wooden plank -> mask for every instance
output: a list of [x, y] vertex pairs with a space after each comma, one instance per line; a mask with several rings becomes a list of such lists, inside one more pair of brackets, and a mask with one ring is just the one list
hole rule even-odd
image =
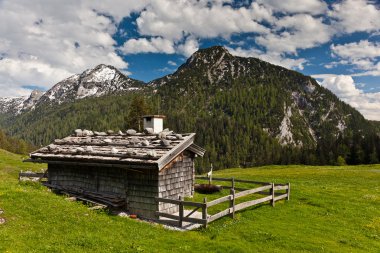
[[245, 202], [235, 205], [235, 211], [238, 211], [248, 207], [262, 203], [267, 201], [272, 200], [272, 195], [262, 198], [250, 201]]
[[[227, 215], [231, 213], [232, 209], [231, 211], [231, 208], [227, 208], [229, 209], [226, 209], [218, 213], [213, 215], [206, 220], [209, 222], [211, 222], [222, 217]], [[236, 207], [235, 205], [235, 210], [237, 210]]]
[[200, 207], [200, 208], [204, 207], [205, 204], [203, 203], [196, 202], [186, 201], [182, 201], [182, 204], [185, 206], [189, 206]]
[[190, 216], [198, 210], [199, 210], [200, 207], [196, 207], [196, 208], [186, 215], [185, 217], [189, 217]]
[[272, 184], [269, 182], [253, 181], [251, 180], [235, 179], [235, 182], [247, 183], [260, 184], [265, 184], [263, 185]]
[[[231, 200], [230, 201], [230, 211], [232, 208], [231, 216], [234, 220], [235, 216], [235, 191], [234, 189], [230, 189]], [[234, 181], [231, 182], [233, 183], [232, 187], [234, 187]]]
[[184, 213], [184, 208], [182, 196], [179, 196], [179, 202], [180, 200], [179, 209], [179, 227], [181, 228], [183, 223]]
[[236, 198], [242, 197], [247, 195], [259, 192], [270, 189], [273, 187], [270, 185], [266, 185], [261, 187], [260, 187], [244, 191], [237, 193], [235, 195]]
[[207, 223], [207, 219], [203, 219], [188, 217], [183, 217], [183, 221], [185, 222], [189, 222], [194, 223], [206, 225]]
[[285, 193], [285, 194], [280, 195], [274, 198], [274, 201], [280, 200], [286, 198], [287, 198], [288, 194]]
[[168, 203], [175, 204], [179, 205], [181, 201], [177, 200], [164, 198], [156, 197], [155, 196], [155, 200], [158, 202]]
[[122, 168], [132, 170], [137, 172], [138, 171], [133, 169], [157, 169], [157, 164], [155, 163], [140, 163], [128, 162], [128, 164], [124, 163], [107, 163], [107, 161], [90, 162], [90, 159], [84, 160], [82, 160], [72, 161], [72, 159], [68, 160], [64, 160], [56, 159], [52, 160], [46, 159], [27, 159], [23, 160], [23, 162], [44, 163], [52, 164], [65, 165], [84, 166], [103, 167]]
[[20, 172], [19, 175], [21, 177], [36, 177], [40, 178], [44, 176], [45, 174], [46, 173], [41, 173], [25, 172]]
[[284, 190], [288, 189], [288, 186], [286, 185], [275, 185], [274, 188], [274, 190]]
[[204, 206], [202, 208], [202, 219], [205, 220], [206, 220], [206, 223], [204, 225], [205, 229], [207, 227], [207, 222], [208, 222], [207, 219], [207, 199], [206, 196], [203, 200]]
[[39, 157], [48, 157], [46, 156], [53, 157], [57, 157], [74, 158], [77, 156], [95, 156], [102, 157], [123, 158], [129, 158], [143, 160], [159, 160], [159, 157], [153, 157], [145, 155], [136, 155], [118, 154], [114, 154], [110, 152], [93, 152], [95, 151], [89, 152], [84, 152], [80, 153], [74, 152], [57, 153], [53, 153], [49, 151], [39, 151], [39, 152], [32, 155], [31, 156], [32, 158]]
[[[236, 179], [234, 179], [235, 182], [248, 183], [257, 184], [261, 184], [268, 185], [272, 183], [268, 182], [254, 181], [250, 180]], [[213, 181], [220, 181], [231, 182], [232, 180], [232, 178], [218, 178], [212, 177]], [[210, 179], [208, 177], [200, 176], [196, 176], [195, 179], [206, 180]]]
[[286, 192], [287, 194], [287, 200], [290, 200], [290, 183], [288, 183], [288, 188]]
[[218, 204], [221, 203], [228, 201], [231, 199], [231, 195], [228, 195], [223, 197], [207, 202], [207, 207], [210, 207]]
[[182, 152], [186, 149], [193, 143], [195, 135], [195, 133], [193, 133], [188, 136], [188, 137], [183, 138], [185, 139], [177, 145], [158, 160], [157, 161], [158, 166], [159, 170], [163, 169], [164, 167], [174, 159]]
[[162, 212], [156, 211], [156, 215], [160, 217], [163, 217], [179, 221], [179, 216], [175, 215]]

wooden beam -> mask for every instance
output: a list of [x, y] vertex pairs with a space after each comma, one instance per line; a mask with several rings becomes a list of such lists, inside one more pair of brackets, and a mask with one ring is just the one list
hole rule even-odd
[[286, 193], [281, 195], [280, 195], [274, 198], [274, 201], [280, 200], [286, 198], [287, 198], [288, 195]]
[[225, 202], [230, 200], [231, 199], [231, 195], [228, 195], [223, 197], [207, 202], [207, 207], [209, 207]]
[[235, 205], [235, 211], [238, 211], [245, 208], [262, 203], [267, 201], [272, 200], [272, 195], [262, 198], [250, 201], [245, 202]]
[[288, 185], [275, 185], [274, 188], [276, 190], [283, 190], [288, 189]]
[[242, 197], [247, 195], [252, 194], [266, 190], [270, 189], [273, 187], [270, 185], [266, 185], [261, 187], [260, 187], [244, 191], [237, 193], [235, 195], [236, 198]]
[[186, 149], [193, 143], [195, 135], [195, 133], [191, 134], [187, 137], [185, 137], [184, 141], [183, 141], [176, 146], [171, 150], [169, 151], [157, 161], [158, 166], [159, 170], [163, 169], [168, 163], [174, 159], [182, 152]]
[[232, 212], [231, 208], [227, 208], [229, 209], [226, 209], [216, 214], [215, 214], [208, 218], [208, 222], [212, 222], [213, 221], [229, 214], [230, 214], [231, 210]]
[[33, 159], [26, 159], [22, 161], [24, 162], [43, 163], [53, 164], [72, 165], [92, 166], [97, 167], [122, 168], [125, 169], [155, 169], [157, 169], [157, 168], [156, 164], [126, 164], [114, 163], [116, 164], [101, 162], [96, 163], [96, 162], [77, 161], [73, 161], [53, 160]]

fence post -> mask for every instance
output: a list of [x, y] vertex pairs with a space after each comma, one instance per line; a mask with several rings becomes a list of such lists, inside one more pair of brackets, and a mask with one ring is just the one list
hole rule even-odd
[[179, 227], [182, 227], [183, 219], [184, 211], [183, 202], [182, 204], [183, 199], [182, 196], [179, 196], [180, 203], [179, 204]]
[[207, 217], [207, 200], [206, 196], [203, 200], [204, 205], [202, 209], [202, 219], [206, 220], [206, 223], [204, 225], [205, 228], [207, 228], [207, 222], [208, 224]]
[[272, 196], [272, 201], [271, 201], [273, 208], [275, 205], [275, 193], [274, 188], [275, 184], [273, 183], [272, 182], [272, 187], [270, 192]]
[[287, 194], [287, 200], [290, 200], [290, 183], [286, 184], [288, 185]]
[[231, 179], [231, 183], [232, 185], [231, 184], [231, 189], [235, 189], [235, 181], [233, 176]]
[[230, 189], [231, 200], [230, 201], [230, 210], [232, 207], [232, 211], [231, 216], [234, 220], [235, 214], [235, 191], [233, 187], [232, 189]]

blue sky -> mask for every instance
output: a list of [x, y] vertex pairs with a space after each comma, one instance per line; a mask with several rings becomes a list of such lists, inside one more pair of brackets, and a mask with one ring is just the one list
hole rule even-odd
[[232, 54], [245, 57], [256, 57], [315, 77], [322, 85], [331, 90], [344, 101], [355, 107], [369, 119], [380, 119], [380, 17], [380, 2], [369, 0], [351, 0], [333, 1], [311, 0], [266, 0], [244, 1], [220, 0], [148, 0], [134, 1], [118, 0], [108, 1], [72, 0], [64, 1], [54, 0], [50, 1], [2, 0], [0, 6], [0, 96], [13, 96], [26, 95], [36, 88], [47, 90], [61, 80], [102, 63], [112, 65], [120, 69], [133, 78], [145, 81], [149, 81], [173, 72], [196, 50], [215, 45], [225, 46]]

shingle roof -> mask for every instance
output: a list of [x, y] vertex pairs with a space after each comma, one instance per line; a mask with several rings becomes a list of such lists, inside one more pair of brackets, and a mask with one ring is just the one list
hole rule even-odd
[[111, 165], [113, 164], [138, 166], [161, 169], [183, 151], [187, 149], [192, 152], [203, 157], [205, 150], [194, 144], [193, 144], [195, 133], [180, 134], [176, 134], [171, 131], [164, 131], [158, 134], [135, 133], [134, 131], [126, 131], [130, 134], [120, 132], [114, 135], [111, 130], [108, 134], [104, 132], [94, 132], [87, 130], [76, 130], [76, 134], [60, 139], [55, 140], [52, 144], [32, 152], [28, 161], [33, 162], [51, 162], [53, 161], [90, 163], [94, 164], [98, 163]]

